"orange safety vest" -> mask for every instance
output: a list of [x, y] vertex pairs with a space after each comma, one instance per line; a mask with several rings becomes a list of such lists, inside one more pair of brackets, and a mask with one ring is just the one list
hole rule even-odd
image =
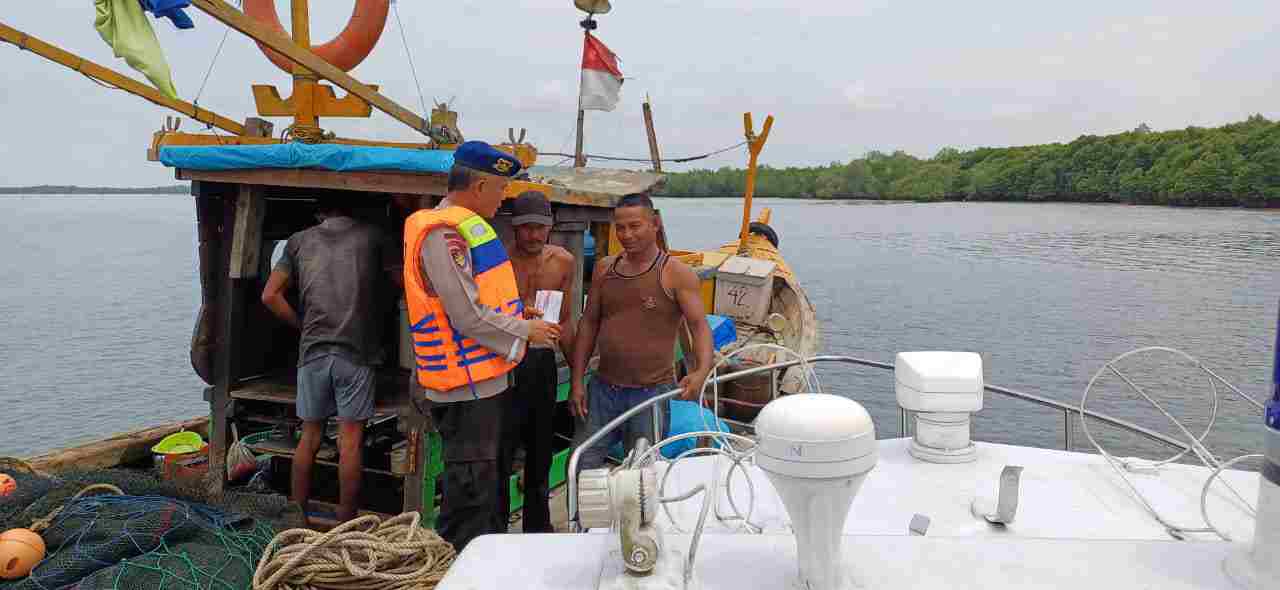
[[471, 260], [471, 270], [478, 287], [479, 303], [489, 309], [515, 317], [521, 317], [523, 306], [512, 265], [495, 231], [482, 217], [463, 207], [453, 206], [444, 209], [419, 211], [410, 216], [405, 223], [404, 283], [409, 314], [409, 328], [415, 350], [417, 379], [424, 388], [442, 392], [498, 377], [514, 369], [518, 362], [507, 361], [508, 351], [493, 351], [453, 329], [438, 294], [427, 288], [421, 272], [421, 247], [429, 232], [441, 226], [454, 227], [468, 244]]

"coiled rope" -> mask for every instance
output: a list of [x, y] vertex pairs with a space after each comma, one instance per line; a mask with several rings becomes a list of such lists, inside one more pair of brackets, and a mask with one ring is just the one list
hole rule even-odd
[[304, 529], [291, 529], [278, 534], [266, 548], [253, 578], [253, 590], [341, 589], [350, 590], [401, 590], [434, 588], [443, 578], [456, 556], [455, 548], [432, 531], [421, 527], [419, 513], [408, 512], [384, 521], [375, 515], [366, 515], [347, 522], [325, 533]]
[[294, 123], [281, 132], [282, 139], [291, 139], [308, 144], [314, 144], [333, 139], [337, 136], [332, 132], [326, 131], [320, 127], [315, 125], [307, 125]]

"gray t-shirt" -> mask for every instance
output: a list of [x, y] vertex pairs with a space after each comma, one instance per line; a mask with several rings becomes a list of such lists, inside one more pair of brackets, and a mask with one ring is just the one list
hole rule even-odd
[[274, 270], [290, 275], [300, 292], [301, 334], [299, 348], [299, 365], [328, 354], [341, 354], [354, 362], [370, 365], [381, 362], [381, 342], [380, 275], [389, 262], [391, 253], [383, 232], [376, 227], [349, 217], [332, 217], [315, 226], [297, 233], [290, 237]]

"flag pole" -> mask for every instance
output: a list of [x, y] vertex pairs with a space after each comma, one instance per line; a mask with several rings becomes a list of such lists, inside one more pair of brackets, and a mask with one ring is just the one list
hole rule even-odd
[[580, 108], [577, 113], [576, 140], [574, 163], [574, 168], [581, 168], [585, 166], [586, 160], [584, 153], [584, 127], [585, 111]]
[[[577, 114], [575, 155], [574, 160], [574, 168], [581, 168], [586, 166], [586, 157], [584, 151], [584, 133], [585, 111], [582, 107], [581, 101], [582, 91], [582, 82], [580, 76], [579, 103], [579, 108]], [[598, 25], [593, 17], [594, 13], [588, 13], [588, 17], [579, 23], [584, 31], [584, 59], [586, 48], [586, 38], [590, 36], [590, 31], [596, 29]]]

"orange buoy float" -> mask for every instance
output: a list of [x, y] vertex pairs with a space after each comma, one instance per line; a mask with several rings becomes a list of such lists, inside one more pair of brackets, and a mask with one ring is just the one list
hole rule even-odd
[[0, 474], [0, 498], [6, 497], [13, 493], [18, 488], [17, 483], [12, 476], [5, 474]]
[[[342, 71], [349, 71], [367, 58], [377, 43], [385, 27], [390, 8], [390, 0], [357, 0], [352, 16], [347, 25], [334, 39], [322, 45], [312, 45], [312, 52]], [[244, 14], [264, 24], [278, 33], [289, 36], [281, 23], [273, 0], [245, 0], [243, 7]], [[259, 42], [259, 47], [270, 61], [285, 72], [292, 72], [293, 62]]]
[[0, 535], [0, 579], [11, 580], [26, 577], [44, 557], [46, 552], [46, 545], [40, 535], [28, 529], [12, 529]]

